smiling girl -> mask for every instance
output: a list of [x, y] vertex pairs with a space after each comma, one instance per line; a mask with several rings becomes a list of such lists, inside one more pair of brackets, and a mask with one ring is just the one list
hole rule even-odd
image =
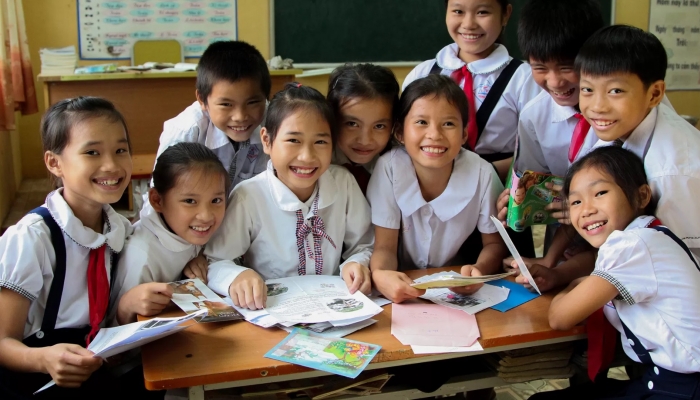
[[[261, 134], [265, 152], [271, 159], [265, 172], [239, 185], [233, 190], [222, 228], [206, 247], [205, 254], [211, 262], [208, 274], [209, 286], [220, 294], [230, 295], [235, 305], [256, 310], [264, 306], [267, 292], [264, 280], [299, 275], [341, 275], [352, 293], [357, 290], [368, 293], [371, 286], [368, 265], [372, 251], [373, 235], [371, 228], [369, 207], [353, 176], [343, 167], [330, 164], [336, 130], [334, 114], [326, 99], [315, 89], [291, 82], [271, 101]], [[243, 255], [243, 266], [235, 260]]]

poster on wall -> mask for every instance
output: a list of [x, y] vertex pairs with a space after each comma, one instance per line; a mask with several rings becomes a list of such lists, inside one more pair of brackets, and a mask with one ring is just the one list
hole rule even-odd
[[223, 40], [237, 40], [237, 13], [236, 0], [78, 0], [77, 4], [80, 58], [87, 60], [107, 60], [130, 59], [132, 44], [138, 40], [178, 40], [182, 45], [184, 57], [199, 57], [211, 42]]
[[669, 64], [667, 69], [666, 82], [668, 90], [700, 90], [700, 0], [651, 0], [649, 26], [649, 31], [655, 34], [663, 44], [667, 51]]

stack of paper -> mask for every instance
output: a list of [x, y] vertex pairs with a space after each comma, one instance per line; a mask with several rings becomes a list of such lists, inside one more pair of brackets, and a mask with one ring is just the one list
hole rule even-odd
[[414, 281], [414, 282], [411, 286], [418, 289], [445, 288], [468, 286], [487, 282], [504, 278], [515, 273], [514, 271], [499, 274], [483, 276], [464, 276], [454, 272], [444, 273], [440, 273], [424, 276]]
[[[455, 293], [445, 288], [429, 289], [420, 297], [440, 305], [463, 311], [469, 314], [474, 314], [504, 301], [508, 298], [510, 289], [504, 287], [491, 285], [485, 285], [476, 292], [470, 295], [463, 295]], [[465, 278], [455, 272], [442, 272], [430, 275], [424, 276], [415, 280], [416, 284], [421, 284], [425, 282], [430, 283], [449, 282], [453, 280], [460, 280]]]
[[74, 73], [78, 60], [75, 46], [68, 46], [68, 47], [53, 49], [40, 49], [41, 69], [41, 74], [47, 76], [52, 76], [71, 75]]
[[391, 332], [403, 345], [411, 345], [416, 353], [436, 353], [462, 351], [478, 351], [483, 350], [476, 340], [481, 337], [475, 316], [457, 310], [433, 304], [417, 303], [405, 303], [392, 305], [392, 321]]

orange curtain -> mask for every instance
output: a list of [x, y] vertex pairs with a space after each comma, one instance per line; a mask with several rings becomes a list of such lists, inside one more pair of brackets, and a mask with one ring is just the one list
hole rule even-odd
[[38, 108], [27, 40], [24, 16], [21, 0], [0, 0], [0, 94], [2, 102], [0, 106], [0, 131], [15, 130], [15, 111], [20, 111], [24, 115], [38, 112]]

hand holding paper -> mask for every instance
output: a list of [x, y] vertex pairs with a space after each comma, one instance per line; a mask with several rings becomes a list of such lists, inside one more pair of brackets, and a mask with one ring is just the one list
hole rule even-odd
[[429, 280], [411, 284], [412, 287], [419, 289], [446, 288], [467, 286], [477, 284], [484, 283], [489, 281], [501, 279], [505, 277], [513, 274], [513, 271], [499, 274], [482, 276], [465, 276], [461, 275], [457, 276], [447, 275], [436, 275]]
[[536, 290], [538, 294], [541, 294], [540, 290], [534, 280], [523, 260], [509, 236], [507, 232], [503, 226], [497, 218], [493, 216], [490, 217], [508, 248], [518, 265], [522, 275], [525, 277], [532, 287]]

